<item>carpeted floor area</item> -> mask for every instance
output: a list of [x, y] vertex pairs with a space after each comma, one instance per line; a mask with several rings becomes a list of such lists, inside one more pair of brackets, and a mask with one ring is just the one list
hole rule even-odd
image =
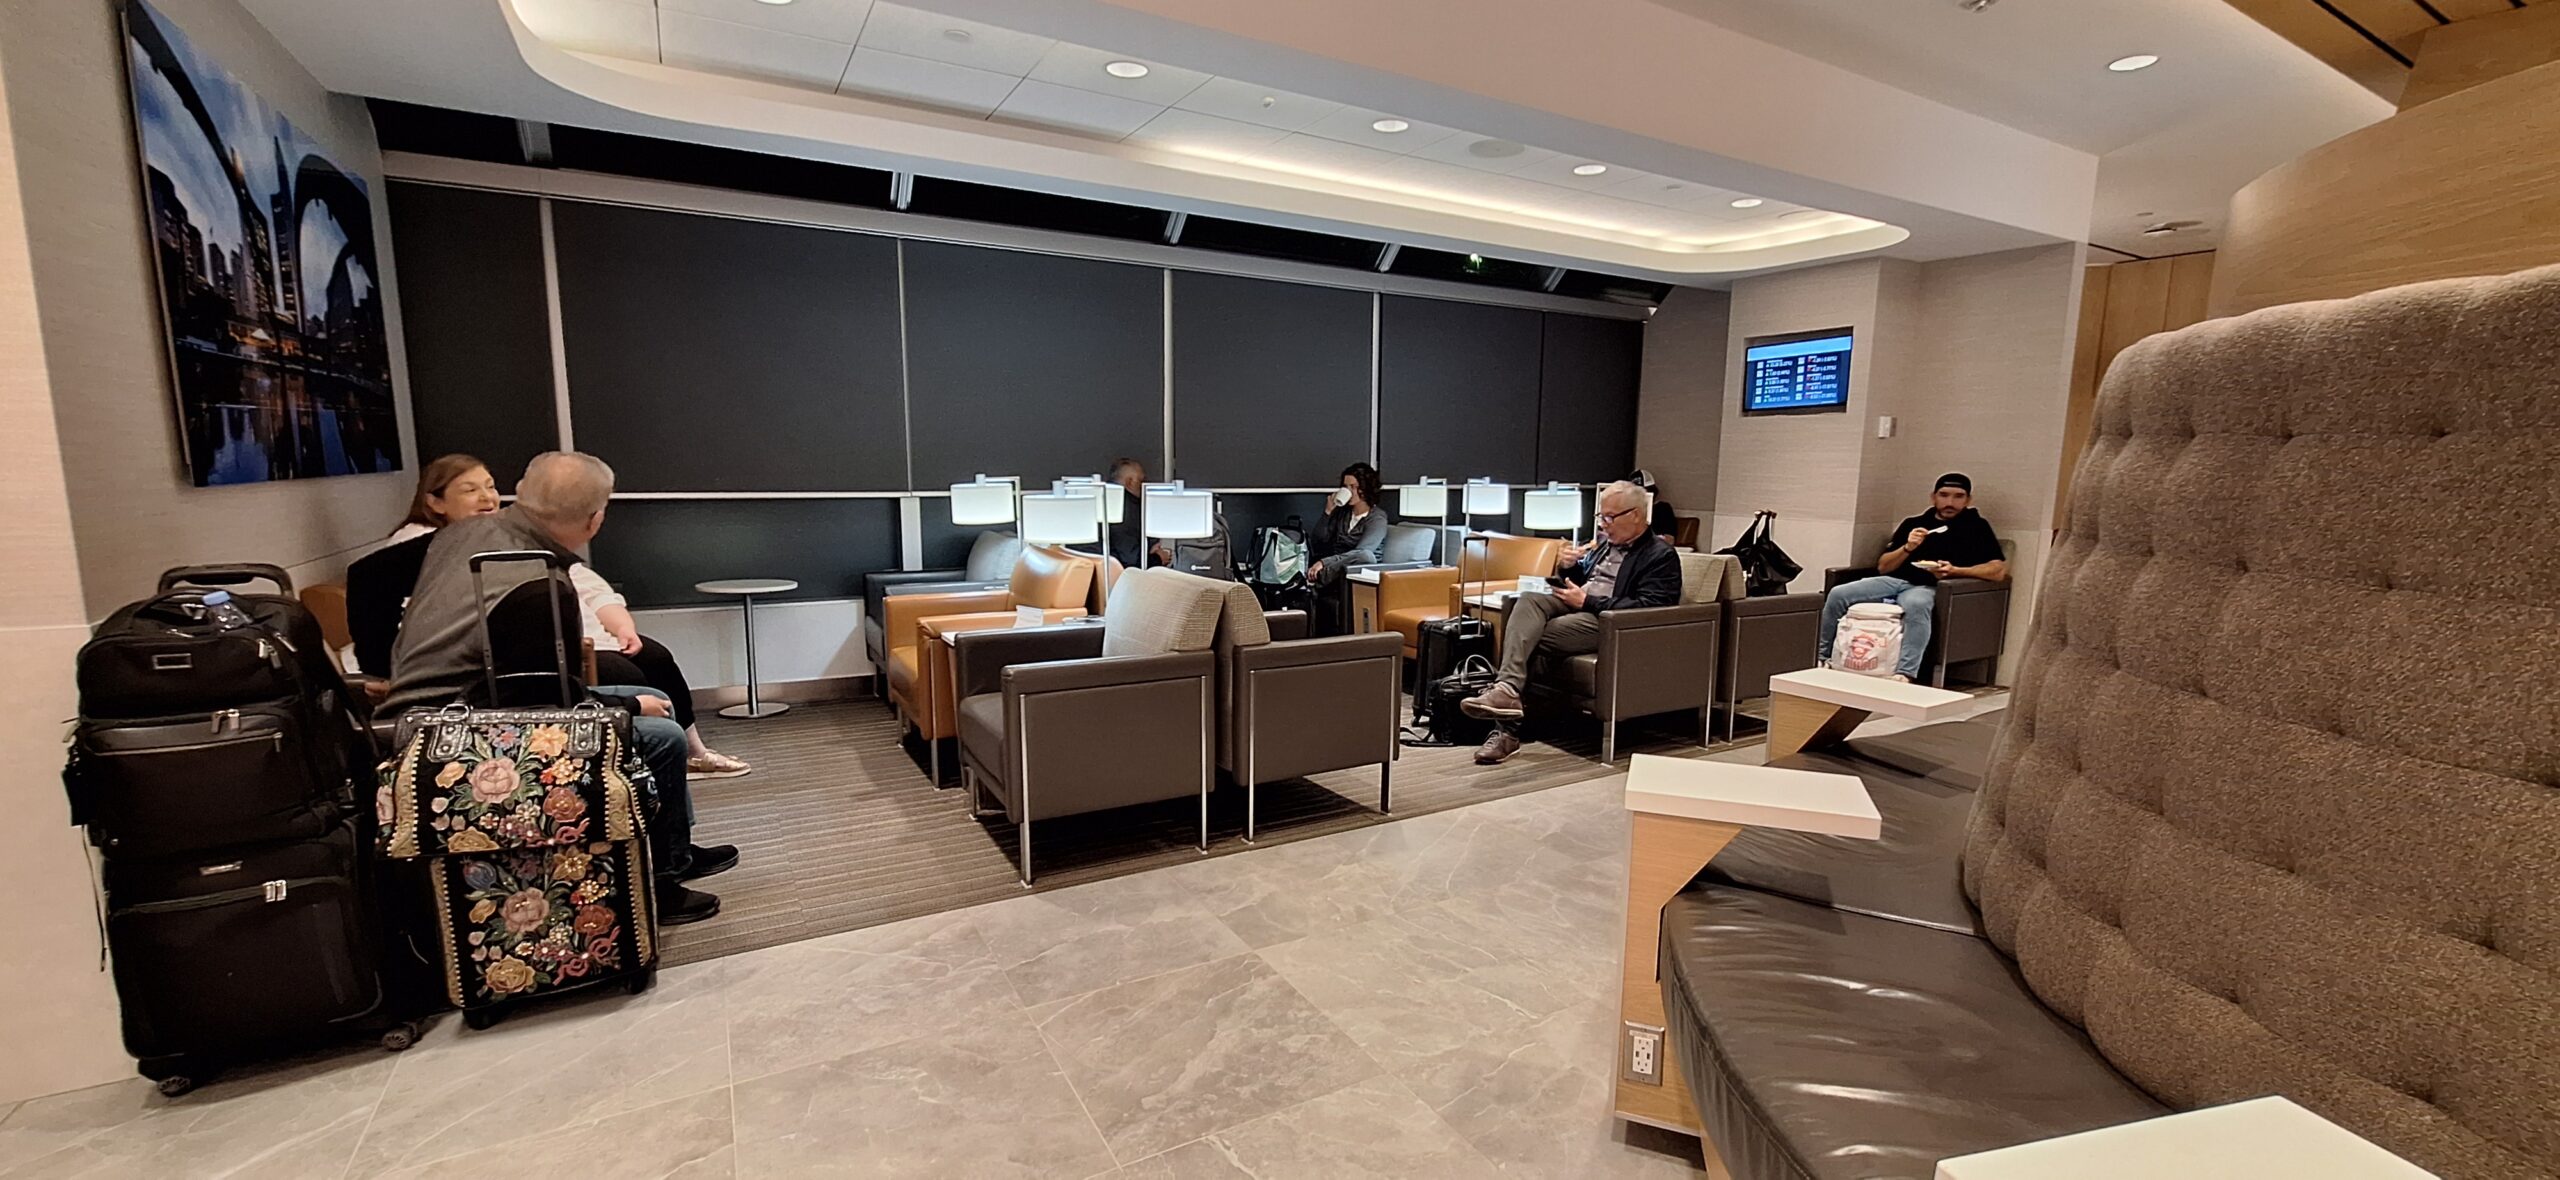
[[[888, 706], [868, 699], [798, 705], [780, 718], [743, 722], [705, 713], [701, 724], [710, 743], [757, 765], [747, 777], [698, 784], [696, 839], [741, 846], [740, 867], [702, 884], [724, 900], [719, 918], [663, 932], [665, 962], [683, 964], [1019, 895], [1013, 826], [971, 818], [963, 791], [930, 785], [917, 752], [902, 746]], [[1471, 748], [1406, 748], [1395, 770], [1392, 817], [1378, 815], [1374, 768], [1263, 786], [1257, 845], [1242, 842], [1243, 791], [1223, 785], [1212, 798], [1210, 855], [1222, 855], [1587, 780], [1619, 771], [1631, 752], [1698, 757], [1731, 746], [1701, 747], [1689, 718], [1673, 715], [1621, 726], [1619, 767], [1598, 763], [1599, 727], [1586, 720], [1552, 722], [1530, 732], [1535, 740], [1501, 767], [1475, 767]], [[1196, 858], [1197, 803], [1188, 799], [1038, 824], [1037, 888], [1060, 888]]]

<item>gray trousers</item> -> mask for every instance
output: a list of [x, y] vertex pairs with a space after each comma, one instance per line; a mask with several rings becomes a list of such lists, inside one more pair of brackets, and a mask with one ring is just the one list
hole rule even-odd
[[1523, 594], [1514, 599], [1505, 617], [1502, 657], [1497, 673], [1499, 681], [1512, 687], [1517, 692], [1525, 692], [1526, 677], [1533, 655], [1541, 651], [1554, 655], [1573, 655], [1599, 650], [1601, 629], [1597, 615], [1568, 607], [1551, 594]]

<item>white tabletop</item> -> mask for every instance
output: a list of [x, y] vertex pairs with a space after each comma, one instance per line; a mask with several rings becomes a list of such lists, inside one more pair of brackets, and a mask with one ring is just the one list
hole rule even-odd
[[1380, 583], [1381, 579], [1380, 571], [1368, 568], [1352, 570], [1346, 577], [1351, 582], [1376, 585]]
[[2280, 1096], [2248, 1100], [1943, 1160], [1936, 1169], [1936, 1180], [2043, 1180], [2056, 1176], [2079, 1180], [2146, 1180], [2175, 1176], [2183, 1180], [2269, 1180], [2281, 1177], [2316, 1177], [2322, 1180], [2423, 1180], [2431, 1174]]
[[1518, 597], [1521, 592], [1516, 590], [1504, 590], [1486, 594], [1469, 595], [1465, 600], [1469, 604], [1481, 607], [1493, 608], [1507, 605], [1511, 599]]
[[1769, 691], [1926, 723], [1946, 719], [1965, 712], [1973, 700], [1969, 695], [1937, 688], [1826, 668], [1812, 668], [1771, 676]]
[[1634, 755], [1624, 792], [1627, 810], [1741, 825], [1869, 839], [1880, 837], [1880, 817], [1862, 780], [1855, 775], [1804, 771], [1642, 754]]
[[750, 579], [700, 581], [694, 587], [697, 592], [709, 594], [732, 595], [750, 595], [784, 593], [798, 589], [799, 583], [793, 580], [781, 579]]

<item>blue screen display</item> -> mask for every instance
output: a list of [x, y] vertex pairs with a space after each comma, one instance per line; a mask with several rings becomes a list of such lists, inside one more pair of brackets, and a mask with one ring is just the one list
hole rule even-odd
[[1743, 413], [1846, 408], [1853, 336], [1845, 331], [1834, 335], [1746, 345]]

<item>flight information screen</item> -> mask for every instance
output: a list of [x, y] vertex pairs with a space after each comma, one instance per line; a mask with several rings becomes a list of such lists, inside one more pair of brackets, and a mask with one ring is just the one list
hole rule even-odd
[[1746, 342], [1743, 413], [1845, 411], [1848, 395], [1853, 333], [1848, 329], [1827, 332], [1756, 338]]

